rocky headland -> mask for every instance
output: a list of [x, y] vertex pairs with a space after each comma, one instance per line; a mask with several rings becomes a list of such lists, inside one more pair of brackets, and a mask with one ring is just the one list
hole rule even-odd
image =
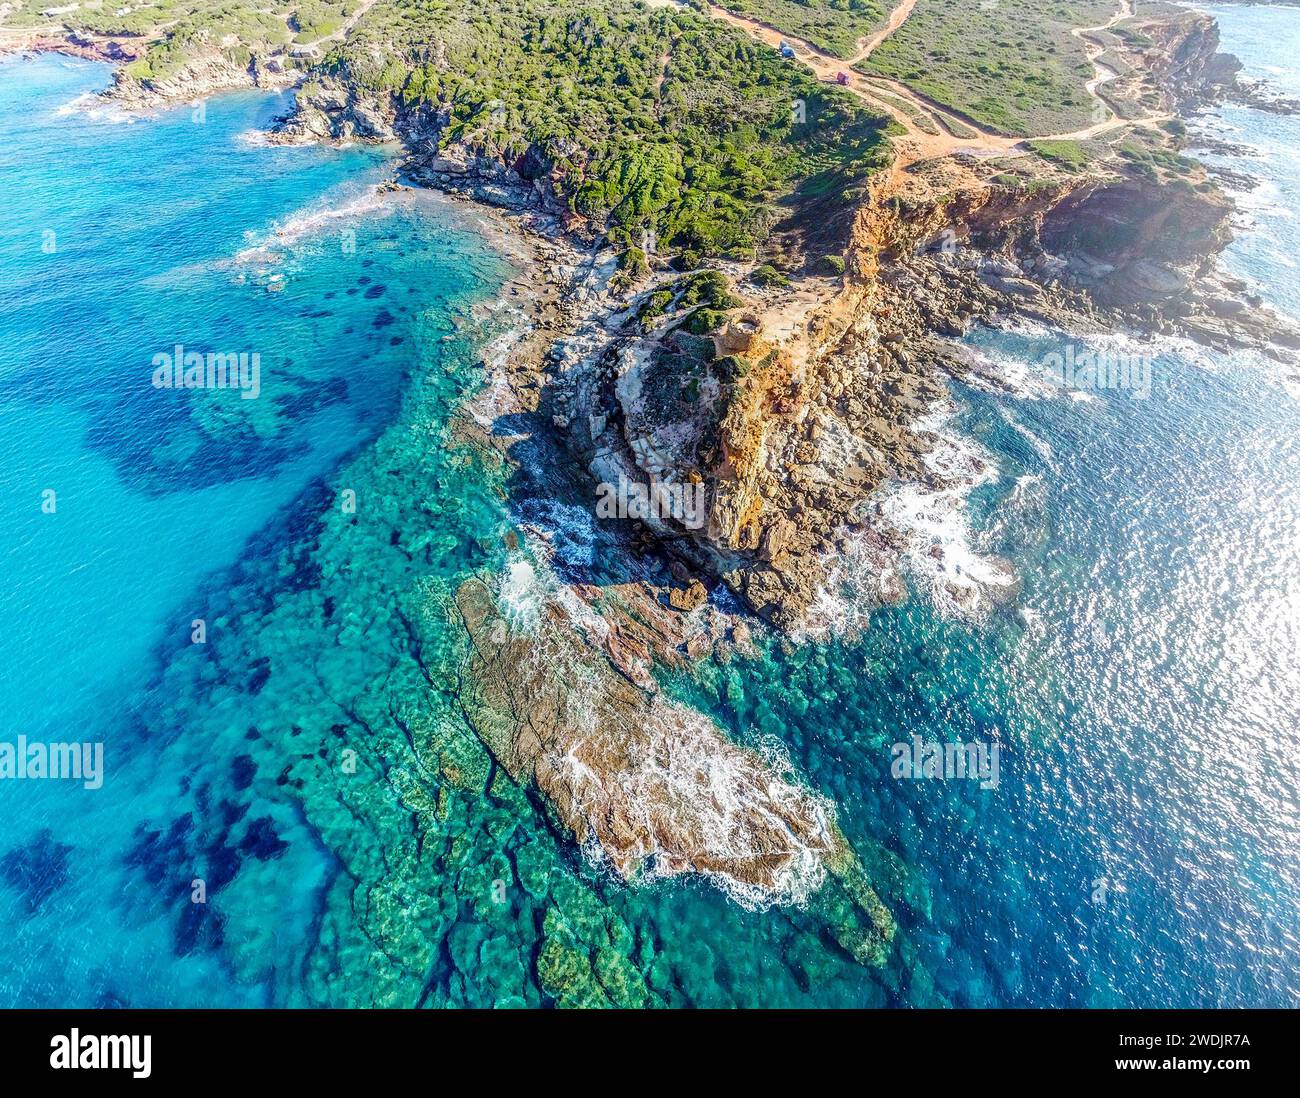
[[[699, 264], [642, 241], [640, 265], [621, 265], [601, 226], [576, 214], [538, 144], [498, 151], [447, 136], [449, 113], [377, 93], [344, 62], [312, 71], [273, 141], [400, 141], [405, 179], [495, 208], [523, 243], [515, 296], [527, 319], [521, 340], [492, 363], [485, 392], [466, 412], [461, 430], [486, 454], [501, 455], [515, 468], [512, 564], [505, 574], [468, 579], [454, 599], [471, 647], [460, 689], [466, 716], [495, 760], [516, 782], [541, 794], [561, 829], [627, 881], [701, 873], [744, 903], [801, 905], [857, 961], [884, 963], [895, 923], [836, 824], [834, 808], [756, 746], [733, 743], [709, 719], [666, 696], [654, 672], [706, 657], [744, 658], [755, 644], [832, 631], [848, 570], [856, 593], [881, 606], [904, 598], [907, 554], [929, 556], [939, 589], [956, 612], [977, 616], [1016, 591], [1009, 564], [992, 560], [978, 576], [947, 569], [939, 546], [919, 546], [890, 493], [901, 485], [956, 498], [982, 471], [945, 462], [935, 421], [947, 402], [946, 379], [980, 369], [950, 341], [974, 323], [1026, 318], [1079, 333], [1120, 330], [1284, 357], [1300, 346], [1300, 330], [1216, 270], [1234, 205], [1197, 164], [1183, 158], [1180, 115], [1241, 87], [1209, 17], [1170, 8], [1107, 40], [1109, 109], [1135, 124], [1123, 142], [1003, 143], [987, 155], [899, 156], [857, 193], [788, 206], [760, 256]], [[295, 68], [255, 56], [244, 69], [199, 56], [179, 76], [152, 86], [120, 78], [110, 94], [130, 106], [201, 97], [221, 87], [293, 83]], [[601, 515], [602, 490], [623, 485], [702, 504]]]
[[[945, 393], [944, 377], [971, 368], [947, 340], [977, 322], [1022, 317], [1081, 332], [1111, 330], [1193, 339], [1220, 350], [1247, 349], [1277, 357], [1300, 347], [1300, 329], [1262, 307], [1242, 283], [1217, 273], [1214, 259], [1231, 238], [1232, 202], [1196, 163], [1179, 155], [1183, 130], [1175, 115], [1233, 92], [1238, 63], [1218, 50], [1218, 31], [1208, 16], [1174, 10], [1134, 24], [1135, 49], [1116, 38], [1110, 48], [1126, 58], [1125, 75], [1107, 87], [1107, 101], [1121, 118], [1145, 113], [1168, 122], [1134, 127], [1131, 144], [1096, 152], [1083, 167], [1033, 155], [1023, 146], [1001, 156], [966, 155], [915, 160], [881, 173], [850, 207], [801, 209], [776, 226], [772, 238], [782, 273], [763, 263], [718, 262], [705, 274], [649, 251], [645, 270], [628, 277], [600, 250], [601, 229], [572, 214], [536, 147], [504, 159], [441, 138], [448, 116], [369, 96], [345, 68], [316, 81], [275, 135], [281, 141], [397, 140], [409, 151], [404, 170], [411, 180], [508, 211], [582, 256], [541, 267], [572, 308], [549, 352], [542, 402], [564, 445], [588, 465], [592, 487], [629, 481], [705, 494], [704, 517], [648, 513], [638, 523], [676, 564], [685, 584], [722, 585], [764, 621], [787, 633], [802, 631], [850, 541], [875, 564], [882, 601], [902, 596], [902, 582], [891, 563], [906, 538], [872, 506], [887, 484], [942, 480], [926, 459], [933, 438], [923, 425]], [[953, 591], [972, 611], [1011, 589], [995, 584]]]

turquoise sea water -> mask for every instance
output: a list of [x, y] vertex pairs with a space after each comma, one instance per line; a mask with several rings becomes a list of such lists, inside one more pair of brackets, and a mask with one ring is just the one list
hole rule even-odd
[[[100, 67], [47, 58], [0, 66], [0, 171], [16, 212], [0, 229], [0, 478], [5, 576], [0, 612], [4, 738], [105, 740], [108, 778], [100, 791], [6, 782], [0, 825], [0, 918], [12, 945], [0, 962], [0, 1003], [540, 1005], [539, 963], [580, 1000], [681, 1005], [1290, 1005], [1300, 997], [1300, 794], [1295, 717], [1300, 710], [1300, 425], [1293, 368], [1158, 347], [1148, 399], [1119, 392], [1068, 394], [1037, 383], [1033, 365], [1067, 338], [1049, 331], [981, 332], [970, 338], [1007, 384], [958, 389], [948, 436], [996, 470], [934, 536], [1013, 561], [1023, 585], [1016, 600], [974, 623], [942, 610], [918, 573], [913, 597], [851, 639], [765, 648], [761, 659], [706, 666], [672, 686], [740, 739], [781, 743], [798, 772], [838, 804], [841, 825], [901, 925], [896, 953], [881, 972], [854, 966], [795, 911], [746, 911], [699, 881], [626, 889], [590, 867], [485, 756], [456, 705], [462, 636], [446, 605], [464, 575], [500, 567], [513, 511], [498, 470], [457, 443], [454, 418], [493, 326], [471, 307], [493, 301], [509, 272], [457, 210], [411, 199], [384, 213], [355, 205], [383, 169], [384, 151], [261, 148], [243, 139], [284, 105], [251, 93], [209, 101], [202, 125], [187, 109], [130, 125], [58, 109], [107, 78]], [[1228, 264], [1295, 313], [1300, 121], [1231, 107], [1207, 122], [1260, 153], [1232, 165], [1264, 178]], [[150, 356], [179, 342], [204, 350], [261, 351], [263, 396], [154, 390]], [[999, 786], [892, 779], [890, 745], [911, 735], [1000, 744]], [[1300, 11], [1249, 7], [1215, 12], [1248, 69], [1287, 83]], [[210, 903], [190, 903], [193, 880], [204, 880]], [[191, 621], [202, 618], [208, 643], [191, 644]], [[40, 510], [45, 488], [58, 491], [55, 514]]]
[[[264, 569], [276, 547], [320, 513], [328, 475], [393, 421], [407, 376], [469, 350], [453, 333], [473, 305], [497, 293], [507, 267], [478, 236], [441, 206], [414, 201], [385, 214], [365, 206], [392, 150], [271, 149], [251, 139], [287, 105], [281, 97], [238, 93], [211, 100], [199, 122], [188, 106], [144, 121], [85, 107], [80, 98], [108, 81], [107, 67], [47, 56], [0, 64], [0, 168], [11, 214], [0, 229], [0, 378], [0, 499], [5, 521], [0, 637], [6, 741], [106, 740], [109, 777], [101, 791], [70, 790], [52, 782], [5, 784], [3, 917], [21, 942], [0, 979], [3, 1001], [208, 1003], [258, 1001], [261, 991], [229, 984], [211, 950], [175, 957], [183, 931], [166, 925], [167, 904], [137, 899], [142, 875], [129, 861], [138, 821], [179, 818], [177, 776], [152, 765], [160, 734], [184, 739], [193, 720], [145, 728], [146, 710], [169, 692], [161, 677], [204, 617], [210, 653], [223, 644], [223, 625], [207, 608], [229, 585], [229, 569]], [[152, 386], [153, 356], [180, 344], [192, 350], [259, 354], [260, 396], [244, 401], [237, 391], [160, 391]], [[280, 900], [275, 920], [309, 934], [327, 858], [313, 840], [295, 845], [291, 862], [275, 864], [296, 883]], [[453, 401], [462, 381], [447, 377], [441, 399]], [[229, 765], [228, 744], [203, 745]], [[41, 509], [45, 491], [55, 491], [53, 515]], [[211, 876], [200, 864], [188, 878]]]

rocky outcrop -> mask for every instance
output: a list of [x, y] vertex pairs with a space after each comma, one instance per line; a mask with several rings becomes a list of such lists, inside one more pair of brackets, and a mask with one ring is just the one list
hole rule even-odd
[[849, 954], [863, 964], [883, 964], [894, 933], [894, 922], [835, 823], [831, 805], [786, 776], [758, 751], [732, 743], [703, 715], [663, 696], [647, 676], [635, 683], [614, 660], [591, 656], [611, 643], [608, 615], [591, 606], [609, 595], [572, 585], [557, 589], [526, 617], [513, 612], [510, 597], [539, 580], [532, 564], [520, 558], [507, 575], [501, 596], [482, 580], [466, 581], [455, 600], [473, 645], [461, 698], [467, 715], [491, 753], [514, 779], [540, 791], [561, 826], [585, 849], [630, 882], [700, 873], [744, 905], [765, 907], [775, 902], [805, 907]]
[[300, 75], [277, 56], [255, 56], [241, 63], [215, 44], [211, 48], [197, 51], [189, 56], [179, 69], [164, 78], [137, 80], [124, 69], [115, 69], [113, 85], [103, 94], [127, 109], [150, 109], [173, 103], [201, 101], [218, 92], [247, 87], [276, 88], [292, 86]]
[[482, 133], [474, 133], [455, 143], [443, 143], [443, 132], [451, 119], [448, 109], [406, 105], [397, 97], [365, 91], [373, 83], [366, 74], [358, 78], [345, 64], [337, 71], [316, 74], [300, 88], [293, 113], [280, 121], [270, 138], [277, 143], [365, 140], [401, 140], [407, 154], [403, 168], [413, 181], [506, 210], [539, 212], [557, 218], [566, 230], [581, 238], [591, 239], [582, 221], [554, 191], [550, 164], [535, 144], [528, 144], [521, 155], [494, 146]]
[[[1135, 164], [1095, 163], [1082, 172], [1057, 170], [1037, 159], [1008, 174], [1005, 163], [950, 158], [877, 175], [858, 210], [843, 253], [844, 278], [805, 278], [774, 291], [743, 283], [743, 306], [706, 338], [692, 320], [679, 276], [660, 262], [627, 302], [608, 301], [606, 314], [553, 352], [549, 383], [551, 412], [598, 485], [634, 482], [646, 492], [701, 498], [703, 514], [651, 513], [634, 515], [689, 575], [725, 584], [756, 612], [783, 629], [799, 630], [849, 543], [881, 564], [880, 599], [896, 598], [901, 587], [886, 565], [908, 535], [884, 522], [874, 502], [891, 483], [916, 483], [941, 491], [945, 477], [927, 458], [932, 441], [924, 417], [944, 397], [944, 373], [963, 368], [934, 336], [959, 335], [971, 320], [1015, 312], [1053, 322], [1094, 319], [1104, 310], [1112, 323], [1185, 334], [1224, 346], [1289, 345], [1296, 335], [1212, 274], [1212, 259], [1229, 239], [1230, 202], [1197, 171], [1178, 166], [1176, 131], [1143, 127]], [[367, 97], [373, 74], [342, 69], [318, 74], [301, 92], [296, 113], [281, 128], [285, 139], [401, 138], [408, 150], [411, 178], [505, 208], [543, 213], [579, 238], [589, 237], [556, 194], [550, 166], [535, 146], [508, 155], [479, 132], [445, 146], [446, 112], [406, 108], [397, 96]], [[1236, 63], [1219, 53], [1214, 21], [1197, 13], [1164, 12], [1119, 25], [1110, 46], [1132, 62], [1114, 87], [1148, 112], [1214, 96], [1232, 78]], [[700, 590], [684, 585], [671, 598], [679, 611], [699, 605]], [[747, 267], [722, 264], [733, 280], [743, 280]]]
[[350, 77], [345, 68], [340, 74], [315, 75], [299, 88], [293, 112], [278, 124], [274, 136], [279, 142], [333, 142], [355, 140], [395, 140], [398, 136], [398, 112], [391, 97], [372, 95], [362, 90], [364, 84]]
[[1158, 14], [1148, 17], [1141, 15], [1122, 24], [1120, 32], [1135, 55], [1131, 76], [1120, 78], [1115, 91], [1121, 95], [1126, 85], [1138, 83], [1158, 96], [1164, 110], [1179, 112], [1224, 95], [1235, 85], [1241, 64], [1234, 56], [1219, 51], [1220, 41], [1218, 26], [1212, 16], [1198, 11], [1179, 11], [1163, 8]]
[[[651, 327], [625, 321], [603, 351], [555, 370], [556, 400], [572, 446], [588, 456], [596, 481], [701, 486], [707, 514], [703, 522], [670, 513], [644, 518], [668, 553], [729, 587], [754, 611], [786, 631], [802, 629], [846, 553], [857, 553], [880, 575], [879, 601], [897, 598], [902, 590], [892, 567], [908, 537], [877, 506], [881, 491], [897, 481], [941, 491], [952, 485], [929, 459], [928, 413], [945, 398], [944, 374], [966, 369], [933, 335], [957, 335], [973, 320], [1016, 314], [1066, 328], [1130, 327], [1192, 337], [1217, 346], [1254, 348], [1270, 355], [1300, 344], [1300, 331], [1245, 296], [1245, 285], [1214, 274], [1214, 259], [1230, 238], [1231, 202], [1197, 170], [1178, 178], [1103, 163], [1077, 175], [1041, 166], [1032, 182], [1005, 175], [1001, 165], [951, 161], [878, 177], [856, 219], [844, 257], [847, 277], [765, 292], [747, 286], [745, 301], [703, 349], [668, 302], [665, 319]], [[645, 302], [681, 293], [667, 274], [647, 284], [627, 315], [635, 317]], [[1015, 590], [1000, 568], [989, 568], [998, 581], [976, 600], [988, 604]]]
[[[832, 807], [753, 747], [732, 742], [706, 717], [662, 696], [652, 670], [719, 650], [718, 589], [723, 586], [780, 631], [803, 631], [851, 560], [881, 604], [902, 597], [898, 561], [908, 552], [937, 562], [941, 582], [963, 610], [983, 609], [1016, 590], [1006, 564], [992, 561], [978, 585], [946, 568], [941, 544], [910, 545], [905, 513], [883, 506], [882, 495], [901, 482], [941, 497], [980, 472], [936, 460], [932, 412], [945, 398], [945, 374], [966, 368], [935, 336], [958, 335], [971, 320], [1015, 313], [1061, 324], [1100, 318], [1248, 346], [1285, 332], [1226, 283], [1209, 281], [1210, 260], [1225, 244], [1230, 204], [1197, 174], [1178, 179], [1150, 164], [1179, 166], [1173, 135], [1148, 127], [1139, 165], [1093, 164], [1083, 171], [952, 157], [877, 173], [855, 213], [842, 252], [843, 276], [800, 277], [792, 286], [759, 285], [751, 264], [719, 263], [731, 284], [701, 307], [695, 277], [654, 256], [614, 294], [574, 279], [567, 292], [584, 314], [552, 349], [538, 404], [596, 488], [631, 482], [701, 506], [629, 513], [615, 555], [659, 561], [621, 587], [568, 578], [533, 592], [529, 614], [482, 579], [466, 582], [455, 601], [472, 646], [459, 691], [466, 715], [500, 767], [543, 798], [559, 827], [626, 881], [701, 873], [745, 903], [802, 905], [859, 962], [881, 964], [889, 950], [895, 925], [835, 824]], [[534, 143], [501, 148], [483, 131], [446, 143], [447, 112], [372, 93], [376, 75], [346, 66], [315, 71], [279, 131], [279, 140], [401, 140], [411, 178], [497, 206], [538, 215], [587, 244], [601, 234], [572, 216], [557, 194], [551, 166]], [[1151, 57], [1132, 94], [1144, 98], [1155, 81], [1169, 105], [1190, 100], [1227, 79], [1211, 24], [1197, 16], [1141, 32]], [[248, 79], [214, 62], [189, 71], [182, 84]], [[592, 247], [582, 262], [608, 286], [614, 258]], [[538, 562], [520, 556], [505, 579], [538, 580]], [[548, 982], [567, 984], [565, 956], [547, 954]]]

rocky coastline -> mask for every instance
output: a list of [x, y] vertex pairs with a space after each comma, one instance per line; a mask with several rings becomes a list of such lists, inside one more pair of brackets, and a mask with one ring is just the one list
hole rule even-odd
[[[821, 614], [850, 560], [881, 605], [904, 598], [909, 533], [881, 503], [891, 484], [916, 483], [939, 494], [979, 470], [945, 468], [935, 457], [934, 410], [946, 400], [945, 378], [975, 369], [947, 340], [974, 323], [1019, 317], [1082, 333], [1123, 330], [1278, 356], [1300, 346], [1300, 332], [1214, 268], [1233, 206], [1216, 188], [1145, 179], [1107, 165], [1088, 175], [1041, 171], [1030, 187], [998, 180], [1006, 166], [961, 157], [881, 175], [842, 233], [843, 270], [759, 286], [753, 265], [720, 264], [730, 307], [721, 328], [696, 335], [687, 326], [697, 275], [649, 252], [648, 271], [622, 284], [614, 259], [553, 191], [544, 165], [438, 146], [443, 117], [403, 113], [358, 95], [345, 78], [326, 82], [281, 125], [277, 141], [400, 140], [409, 152], [403, 169], [410, 181], [496, 208], [537, 234], [537, 269], [552, 297], [534, 316], [545, 336], [498, 369], [505, 383], [474, 416], [483, 445], [503, 450], [516, 469], [520, 521], [518, 569], [541, 594], [532, 619], [521, 623], [504, 611], [511, 577], [470, 581], [456, 600], [474, 651], [466, 670], [468, 718], [508, 773], [540, 792], [564, 830], [627, 881], [691, 872], [708, 876], [743, 903], [802, 903], [860, 962], [882, 964], [893, 935], [892, 919], [835, 829], [833, 805], [776, 781], [769, 761], [732, 743], [710, 722], [663, 699], [653, 669], [749, 652], [754, 634], [799, 638], [837, 627]], [[1183, 112], [1220, 94], [1231, 71], [1203, 23], [1192, 23], [1192, 44], [1170, 42], [1169, 105]], [[638, 519], [595, 519], [597, 488], [625, 482], [705, 491], [707, 521], [648, 511]], [[940, 579], [956, 611], [976, 616], [1017, 590], [1008, 564], [991, 560], [984, 576]], [[705, 812], [720, 781], [733, 792], [716, 819]], [[690, 760], [680, 774], [668, 760]]]
[[[370, 98], [342, 70], [317, 80], [273, 136], [279, 141], [399, 140], [407, 151], [404, 173], [411, 181], [509, 212], [574, 253], [569, 262], [542, 265], [565, 308], [539, 384], [560, 441], [587, 469], [590, 487], [626, 481], [688, 492], [703, 485], [708, 521], [688, 524], [680, 516], [648, 514], [635, 523], [668, 557], [680, 579], [662, 597], [668, 605], [695, 606], [703, 588], [726, 590], [778, 632], [799, 634], [818, 625], [810, 617], [848, 543], [866, 541], [881, 576], [881, 601], [901, 598], [903, 584], [893, 564], [907, 535], [883, 522], [873, 502], [890, 483], [919, 482], [939, 487], [926, 458], [933, 440], [921, 425], [945, 396], [944, 377], [970, 368], [946, 340], [974, 324], [1019, 316], [1070, 331], [1109, 331], [1191, 339], [1221, 351], [1248, 350], [1278, 358], [1300, 347], [1300, 328], [1262, 308], [1245, 285], [1216, 271], [1215, 258], [1230, 239], [1231, 202], [1196, 165], [1180, 176], [1111, 159], [1079, 173], [1039, 164], [1028, 178], [1008, 173], [1017, 160], [953, 156], [881, 174], [832, 242], [843, 258], [844, 274], [804, 271], [776, 284], [760, 285], [755, 264], [713, 263], [726, 280], [727, 317], [715, 331], [691, 332], [694, 274], [650, 251], [647, 271], [623, 282], [597, 244], [598, 230], [570, 212], [533, 149], [512, 160], [440, 141], [447, 115]], [[1145, 23], [1139, 60], [1170, 111], [1185, 114], [1237, 88], [1237, 61], [1220, 52], [1213, 20], [1183, 13]], [[974, 612], [1011, 589], [996, 583], [986, 590], [952, 588], [954, 597]], [[775, 237], [800, 259], [810, 251], [798, 225], [778, 225]], [[1132, 75], [1112, 92], [1118, 105], [1143, 90]], [[576, 284], [561, 273], [581, 265], [588, 277]]]
[[[1181, 182], [1108, 160], [1079, 173], [1043, 163], [1020, 175], [1016, 159], [957, 156], [878, 173], [859, 204], [816, 239], [819, 254], [835, 248], [844, 269], [804, 269], [773, 280], [758, 263], [720, 262], [714, 280], [648, 248], [646, 269], [629, 275], [558, 195], [543, 163], [439, 145], [445, 117], [364, 96], [343, 71], [319, 77], [271, 137], [277, 142], [399, 140], [407, 152], [401, 177], [496, 210], [518, 239], [521, 275], [511, 291], [525, 318], [518, 340], [490, 364], [484, 391], [463, 416], [462, 435], [514, 469], [516, 523], [508, 573], [467, 580], [454, 602], [472, 646], [463, 674], [464, 713], [498, 763], [516, 781], [541, 793], [561, 829], [626, 881], [701, 873], [746, 905], [802, 905], [855, 960], [879, 966], [888, 956], [895, 923], [835, 823], [834, 808], [753, 747], [734, 744], [712, 722], [666, 698], [653, 672], [705, 658], [746, 658], [760, 642], [822, 635], [842, 626], [826, 617], [850, 561], [878, 606], [903, 600], [910, 531], [886, 502], [893, 485], [956, 493], [981, 471], [939, 462], [934, 413], [947, 402], [946, 379], [978, 369], [950, 340], [975, 323], [1023, 317], [1072, 332], [1128, 331], [1283, 357], [1300, 346], [1300, 331], [1216, 270], [1233, 204], [1197, 170]], [[1181, 20], [1147, 59], [1171, 110], [1184, 113], [1223, 94], [1236, 69], [1218, 50], [1212, 21]], [[155, 106], [235, 86], [289, 86], [298, 74], [254, 61], [247, 71], [197, 62], [171, 83], [146, 89], [119, 78], [110, 94], [127, 107]], [[627, 484], [703, 493], [704, 513], [596, 514], [600, 486]], [[955, 611], [975, 617], [1016, 592], [1009, 565], [993, 560], [981, 577], [945, 572], [939, 549], [939, 585]], [[809, 256], [807, 220], [778, 224], [776, 246]], [[706, 305], [719, 306], [716, 326], [693, 322]]]
[[[540, 792], [564, 830], [627, 881], [694, 871], [710, 878], [743, 903], [802, 903], [857, 960], [880, 964], [887, 954], [893, 922], [834, 826], [834, 806], [777, 781], [768, 761], [662, 697], [653, 669], [750, 650], [756, 631], [772, 638], [817, 636], [840, 626], [824, 614], [850, 560], [879, 605], [902, 600], [910, 532], [881, 501], [893, 484], [955, 494], [980, 472], [935, 461], [934, 411], [946, 402], [946, 378], [973, 369], [948, 340], [975, 322], [1028, 317], [1072, 332], [1131, 330], [1271, 353], [1300, 345], [1295, 329], [1242, 296], [1246, 288], [1214, 273], [1214, 257], [1226, 242], [1231, 203], [1214, 189], [1177, 189], [1106, 166], [1083, 177], [1041, 170], [1028, 186], [998, 180], [1006, 165], [961, 157], [882, 174], [839, 231], [845, 269], [759, 286], [753, 265], [720, 263], [729, 309], [721, 328], [696, 335], [688, 326], [698, 275], [649, 252], [647, 272], [621, 281], [614, 254], [600, 250], [597, 230], [571, 215], [540, 162], [504, 160], [438, 141], [445, 118], [367, 99], [342, 75], [321, 81], [277, 130], [277, 141], [399, 140], [406, 147], [405, 178], [501, 211], [534, 242], [534, 335], [495, 367], [486, 405], [473, 410], [465, 428], [516, 468], [520, 554], [511, 575], [470, 581], [456, 599], [474, 650], [465, 674], [468, 718], [506, 771]], [[670, 513], [596, 520], [597, 487], [625, 483], [704, 489], [707, 519], [699, 524]], [[1194, 44], [1165, 43], [1182, 61], [1167, 85], [1171, 106], [1191, 110], [1199, 64], [1206, 97], [1218, 94], [1227, 65], [1192, 23]], [[1008, 564], [993, 560], [978, 578], [946, 574], [939, 560], [941, 591], [958, 613], [978, 615], [1017, 590]], [[503, 610], [520, 575], [538, 595], [532, 616], [521, 623]], [[703, 812], [720, 780], [733, 791], [716, 819]], [[800, 225], [782, 225], [776, 237], [800, 250]]]

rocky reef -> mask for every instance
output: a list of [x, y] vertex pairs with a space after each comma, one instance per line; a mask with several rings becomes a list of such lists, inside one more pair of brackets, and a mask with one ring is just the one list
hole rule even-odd
[[[894, 924], [834, 822], [833, 807], [786, 776], [758, 751], [731, 743], [704, 715], [665, 698], [650, 681], [633, 683], [612, 660], [592, 659], [589, 647], [608, 644], [609, 624], [592, 606], [599, 592], [572, 585], [559, 589], [524, 622], [503, 615], [498, 598], [484, 581], [470, 580], [458, 591], [457, 604], [473, 646], [463, 701], [469, 721], [512, 777], [539, 790], [561, 824], [583, 847], [607, 861], [622, 879], [636, 882], [695, 873], [709, 877], [744, 905], [792, 904], [802, 907], [817, 895], [816, 911], [825, 911], [833, 895], [848, 898], [827, 929], [861, 963], [883, 964]], [[504, 586], [535, 583], [532, 565], [517, 559], [507, 571]]]
[[[429, 469], [418, 429], [400, 423], [353, 475], [383, 486], [384, 512], [326, 523], [304, 559], [284, 563], [328, 578], [320, 590], [292, 590], [275, 612], [365, 653], [353, 696], [321, 698], [321, 711], [302, 723], [292, 660], [273, 666], [266, 726], [248, 730], [251, 773], [296, 791], [306, 823], [339, 856], [312, 974], [320, 1002], [362, 995], [359, 971], [375, 967], [374, 1001], [442, 1000], [480, 1004], [647, 1005], [669, 994], [653, 941], [596, 899], [597, 884], [571, 867], [544, 828], [525, 836], [517, 820], [534, 815], [589, 856], [589, 869], [635, 885], [700, 874], [747, 908], [785, 905], [855, 962], [891, 970], [911, 948], [888, 907], [907, 898], [870, 872], [835, 823], [835, 807], [804, 784], [777, 752], [728, 734], [664, 689], [657, 674], [712, 654], [722, 661], [751, 651], [751, 631], [796, 637], [823, 631], [847, 564], [878, 606], [904, 598], [903, 558], [924, 552], [957, 611], [976, 615], [1016, 591], [1008, 566], [994, 559], [975, 577], [947, 567], [941, 546], [920, 545], [890, 493], [902, 484], [942, 497], [976, 481], [981, 471], [944, 460], [935, 427], [949, 377], [971, 369], [948, 340], [973, 322], [1020, 316], [1087, 332], [1119, 327], [1277, 354], [1300, 345], [1300, 334], [1214, 270], [1233, 206], [1196, 166], [1181, 161], [1177, 126], [1148, 126], [1128, 148], [1087, 150], [1086, 167], [1014, 152], [894, 165], [832, 216], [798, 210], [775, 227], [771, 259], [721, 259], [708, 272], [648, 248], [644, 271], [619, 271], [598, 230], [572, 213], [535, 146], [507, 158], [442, 140], [447, 115], [360, 90], [344, 65], [311, 73], [276, 141], [400, 140], [408, 179], [509, 211], [531, 247], [532, 336], [488, 369], [488, 400], [471, 404], [459, 441], [513, 480], [507, 557], [498, 561], [482, 531], [472, 566], [431, 579], [440, 518], [428, 477], [453, 475], [445, 455]], [[1131, 66], [1107, 96], [1117, 111], [1177, 109], [1227, 88], [1234, 76], [1203, 16], [1152, 19], [1114, 48]], [[166, 86], [117, 85], [119, 99], [196, 98], [220, 87], [290, 82], [285, 70], [198, 56]], [[703, 501], [699, 509], [645, 509], [593, 519], [602, 490], [628, 484]], [[581, 561], [564, 560], [560, 502], [592, 527]], [[391, 606], [337, 579], [365, 573], [400, 591]], [[374, 638], [377, 605], [407, 639], [396, 654]], [[448, 652], [429, 623], [453, 614], [464, 648]], [[505, 923], [537, 946], [533, 958], [505, 946]], [[371, 782], [350, 782], [337, 760], [347, 750]], [[455, 876], [458, 897], [429, 885], [438, 873]], [[263, 613], [268, 648], [281, 625]], [[511, 891], [509, 902], [491, 898], [496, 881]], [[322, 693], [305, 671], [301, 689]]]
[[[947, 461], [934, 431], [949, 377], [971, 369], [948, 340], [973, 322], [1020, 316], [1083, 332], [1121, 328], [1276, 354], [1300, 345], [1298, 330], [1245, 296], [1245, 287], [1215, 273], [1214, 258], [1228, 241], [1231, 204], [1196, 165], [1181, 158], [1179, 125], [1146, 126], [1124, 147], [1090, 150], [1086, 168], [1027, 154], [914, 162], [878, 174], [852, 209], [778, 223], [772, 240], [787, 274], [755, 261], [722, 260], [703, 273], [649, 252], [645, 271], [621, 274], [593, 228], [571, 214], [535, 147], [507, 159], [441, 139], [447, 116], [360, 91], [344, 67], [314, 76], [277, 140], [401, 140], [410, 179], [502, 209], [542, 236], [540, 269], [557, 294], [544, 356], [503, 372], [509, 397], [480, 418], [485, 425], [525, 416], [527, 447], [483, 437], [521, 467], [565, 466], [563, 478], [532, 472], [522, 495], [567, 498], [590, 515], [602, 491], [622, 487], [703, 501], [698, 510], [646, 508], [599, 523], [605, 568], [620, 560], [618, 583], [557, 571], [522, 626], [487, 579], [465, 582], [455, 602], [473, 651], [462, 673], [465, 714], [494, 758], [514, 780], [539, 793], [561, 829], [628, 882], [701, 873], [744, 902], [832, 907], [831, 934], [859, 961], [885, 961], [894, 923], [835, 826], [833, 808], [782, 774], [779, 763], [727, 738], [697, 713], [663, 697], [653, 670], [732, 648], [745, 611], [788, 636], [822, 632], [848, 565], [868, 603], [887, 604], [905, 596], [902, 563], [909, 553], [930, 557], [941, 593], [958, 612], [977, 615], [1017, 590], [1008, 565], [990, 559], [979, 574], [948, 567], [938, 546], [917, 545], [907, 509], [890, 505], [899, 484], [954, 500], [983, 470]], [[1232, 85], [1236, 66], [1218, 52], [1213, 21], [1181, 11], [1158, 16], [1111, 46], [1128, 64], [1108, 101], [1119, 113], [1183, 109]], [[511, 566], [538, 582], [546, 524]], [[812, 246], [835, 262], [813, 263]]]

